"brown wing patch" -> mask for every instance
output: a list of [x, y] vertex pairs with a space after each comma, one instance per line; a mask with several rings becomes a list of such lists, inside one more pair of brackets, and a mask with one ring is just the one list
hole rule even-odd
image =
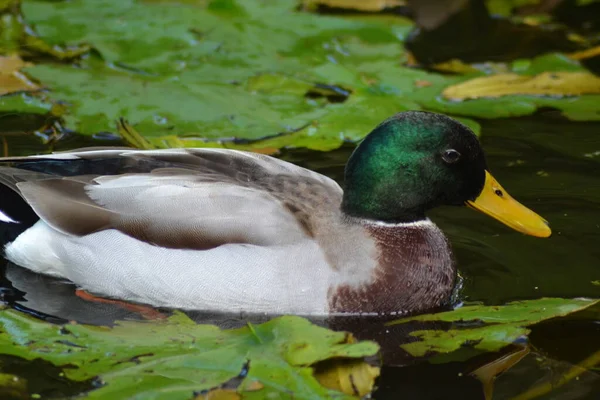
[[95, 204], [85, 193], [85, 183], [73, 180], [60, 178], [54, 178], [38, 181], [33, 181], [17, 183], [17, 187], [22, 195], [37, 214], [53, 228], [65, 233], [76, 235], [83, 235], [109, 228], [113, 213]]

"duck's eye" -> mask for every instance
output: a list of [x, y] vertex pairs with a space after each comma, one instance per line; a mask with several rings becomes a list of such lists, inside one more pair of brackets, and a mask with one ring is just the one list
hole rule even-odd
[[460, 158], [461, 154], [457, 151], [453, 149], [448, 149], [442, 154], [442, 158], [445, 162], [449, 164], [456, 163]]

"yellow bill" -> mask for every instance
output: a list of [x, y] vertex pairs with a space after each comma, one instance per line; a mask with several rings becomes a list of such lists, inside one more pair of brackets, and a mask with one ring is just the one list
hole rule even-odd
[[508, 226], [522, 233], [537, 237], [548, 237], [552, 234], [547, 221], [531, 210], [521, 204], [511, 197], [500, 185], [490, 173], [486, 171], [484, 187], [479, 196], [473, 201], [466, 201], [467, 205], [488, 215], [498, 220]]

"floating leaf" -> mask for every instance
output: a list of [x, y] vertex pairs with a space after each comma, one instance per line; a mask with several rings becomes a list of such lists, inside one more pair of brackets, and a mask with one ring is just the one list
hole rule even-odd
[[5, 56], [7, 57], [0, 56], [0, 96], [2, 96], [10, 93], [21, 92], [30, 92], [40, 90], [39, 86], [27, 78], [20, 70], [24, 67], [32, 64], [26, 63], [17, 55]]
[[0, 38], [0, 52], [11, 54], [15, 53], [24, 54], [30, 56], [49, 56], [58, 60], [71, 60], [80, 56], [88, 52], [90, 48], [86, 45], [76, 46], [65, 48], [55, 45], [49, 44], [37, 35], [34, 29], [25, 23], [21, 10], [21, 0], [4, 0], [0, 2], [0, 31], [2, 31]]
[[[115, 122], [123, 117], [154, 147], [227, 147], [272, 153], [282, 147], [291, 146], [330, 151], [345, 142], [360, 140], [384, 119], [399, 111], [424, 109], [461, 117], [496, 118], [531, 114], [541, 107], [559, 108], [569, 118], [576, 120], [600, 120], [600, 95], [586, 95], [573, 98], [537, 97], [524, 95], [474, 99], [460, 102], [448, 100], [441, 94], [445, 88], [499, 70], [501, 66], [466, 68], [459, 77], [405, 67], [401, 62], [408, 57], [402, 43], [414, 24], [408, 19], [390, 15], [348, 16], [315, 15], [297, 10], [297, 0], [266, 2], [255, 0], [178, 1], [176, 7], [168, 1], [109, 0], [57, 2], [30, 0], [22, 4], [25, 20], [35, 26], [42, 39], [54, 45], [75, 46], [82, 43], [92, 44], [95, 51], [74, 65], [41, 62], [25, 71], [48, 89], [33, 100], [49, 108], [55, 103], [65, 104], [64, 127], [87, 135], [114, 130]], [[532, 75], [547, 71], [584, 73], [584, 69], [578, 62], [563, 55], [556, 54], [501, 65], [519, 75]], [[8, 104], [0, 100], [0, 113], [18, 111], [28, 106], [31, 99], [19, 98]], [[113, 23], [116, 14], [120, 23]]]
[[194, 400], [239, 400], [242, 398], [235, 390], [227, 389], [214, 389], [206, 393], [200, 394], [194, 397]]
[[117, 132], [127, 144], [133, 147], [140, 149], [148, 150], [156, 148], [135, 129], [126, 121], [121, 118], [117, 124]]
[[334, 361], [324, 363], [317, 368], [315, 375], [318, 381], [324, 386], [350, 395], [362, 397], [372, 392], [375, 378], [380, 375], [380, 369], [364, 362], [353, 360], [344, 362]]
[[442, 93], [447, 98], [453, 100], [475, 99], [485, 97], [491, 98], [512, 95], [571, 96], [586, 94], [600, 94], [600, 79], [590, 72], [547, 72], [534, 76], [523, 76], [516, 74], [501, 74], [477, 78], [446, 88]]
[[[135, 394], [137, 399], [190, 399], [193, 393], [212, 390], [237, 377], [242, 381], [237, 390], [243, 396], [258, 394], [263, 398], [291, 395], [295, 398], [326, 399], [333, 395], [343, 398], [342, 394], [325, 388], [315, 379], [311, 366], [323, 360], [352, 358], [356, 359], [375, 354], [379, 347], [373, 342], [354, 343], [350, 335], [317, 327], [301, 317], [280, 317], [263, 324], [231, 330], [221, 330], [211, 325], [197, 325], [182, 314], [176, 314], [167, 320], [143, 322], [125, 321], [112, 328], [72, 325], [58, 326], [34, 319], [12, 310], [0, 311], [0, 353], [30, 359], [40, 358], [65, 367], [63, 371], [67, 378], [80, 381], [96, 377], [101, 387], [88, 393], [88, 398], [123, 398]], [[224, 396], [226, 392], [218, 392], [213, 396]]]
[[595, 57], [600, 55], [600, 46], [597, 46], [581, 51], [569, 54], [568, 56], [574, 60], [584, 60], [590, 58]]
[[436, 70], [441, 72], [461, 74], [472, 73], [476, 73], [480, 71], [473, 66], [462, 61], [458, 59], [453, 59], [451, 60], [433, 65], [432, 68]]
[[406, 5], [406, 1], [400, 0], [304, 0], [303, 5], [307, 8], [313, 8], [317, 6], [325, 6], [333, 8], [349, 9], [367, 12], [377, 12], [386, 9]]
[[529, 333], [527, 326], [552, 318], [563, 316], [582, 310], [599, 302], [600, 300], [544, 298], [536, 300], [512, 302], [504, 306], [465, 306], [452, 311], [406, 318], [390, 323], [400, 324], [412, 321], [443, 321], [451, 323], [449, 330], [420, 330], [411, 333], [418, 341], [405, 344], [400, 346], [413, 355], [419, 357], [431, 352], [448, 353], [456, 350], [465, 345], [471, 345], [476, 349], [488, 351], [496, 351]]
[[[391, 27], [386, 21], [359, 21], [294, 12], [295, 1], [283, 1], [267, 5], [253, 0], [235, 3], [243, 10], [242, 17], [218, 14], [216, 10], [223, 1], [212, 1], [210, 7], [182, 4], [177, 7], [154, 3], [98, 1], [92, 6], [86, 2], [68, 2], [52, 3], [32, 0], [24, 4], [25, 15], [50, 42], [58, 43], [92, 42], [104, 60], [91, 56], [77, 68], [65, 65], [36, 65], [27, 71], [50, 88], [49, 99], [69, 103], [69, 111], [64, 117], [67, 128], [88, 134], [112, 130], [116, 119], [124, 117], [155, 147], [179, 146], [230, 147], [272, 152], [278, 148], [291, 145], [327, 150], [338, 147], [346, 140], [359, 140], [384, 119], [399, 111], [422, 108], [409, 97], [416, 80], [429, 77], [427, 73], [400, 67], [398, 60], [403, 51], [395, 31], [410, 28], [410, 21], [397, 18]], [[324, 93], [320, 88], [340, 88], [338, 93]], [[110, 23], [113, 14], [120, 15], [120, 24]], [[169, 26], [169, 29], [148, 29], [150, 25]], [[95, 24], [86, 23], [92, 13], [96, 15]], [[277, 40], [263, 41], [274, 32]]]

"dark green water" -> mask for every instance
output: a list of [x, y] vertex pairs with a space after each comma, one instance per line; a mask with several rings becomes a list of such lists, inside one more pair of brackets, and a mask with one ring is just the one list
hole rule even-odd
[[[555, 111], [546, 111], [532, 117], [482, 122], [482, 143], [487, 154], [489, 169], [511, 195], [550, 221], [554, 234], [549, 240], [527, 237], [509, 229], [488, 217], [466, 208], [442, 208], [431, 213], [430, 217], [441, 227], [451, 240], [464, 282], [461, 298], [465, 301], [476, 301], [488, 304], [500, 304], [513, 300], [545, 297], [600, 297], [600, 287], [591, 282], [600, 280], [600, 123], [580, 123], [564, 120]], [[535, 326], [530, 336], [530, 354], [496, 380], [495, 399], [510, 399], [542, 380], [557, 381], [565, 371], [600, 350], [600, 306], [559, 320], [551, 321]], [[500, 355], [483, 353], [462, 362], [458, 354], [442, 363], [421, 362], [403, 366], [392, 357], [385, 367], [374, 397], [380, 399], [484, 399], [481, 383], [468, 375], [470, 371]], [[51, 316], [73, 319], [87, 314], [73, 298], [71, 287], [63, 285], [45, 286], [37, 279], [38, 286], [20, 287], [28, 295], [42, 297], [37, 305], [45, 308], [52, 297], [55, 306], [42, 310]], [[334, 152], [322, 153], [298, 149], [284, 151], [280, 157], [318, 171], [341, 181], [345, 162], [354, 146], [349, 144]], [[561, 387], [536, 398], [564, 400], [600, 398], [600, 371], [593, 368]], [[27, 368], [15, 361], [0, 359], [0, 364], [39, 372], [48, 379], [39, 384], [48, 386], [48, 395], [69, 395], [79, 388], [55, 377], [51, 367], [42, 363], [28, 364]], [[19, 135], [7, 136], [10, 154], [29, 154], [48, 150], [36, 137]], [[381, 331], [373, 321], [359, 321], [361, 337], [372, 337], [395, 350], [394, 332]], [[119, 144], [115, 141], [86, 139], [75, 136], [58, 141], [56, 150], [93, 145]], [[24, 295], [11, 295], [11, 281], [5, 278], [0, 284], [11, 304], [36, 309], [35, 300], [19, 301]], [[113, 310], [105, 310], [105, 320], [124, 317]], [[104, 319], [96, 310], [97, 321], [82, 321], [103, 323]], [[364, 326], [370, 324], [376, 328], [364, 330]], [[462, 356], [472, 355], [466, 348]]]

